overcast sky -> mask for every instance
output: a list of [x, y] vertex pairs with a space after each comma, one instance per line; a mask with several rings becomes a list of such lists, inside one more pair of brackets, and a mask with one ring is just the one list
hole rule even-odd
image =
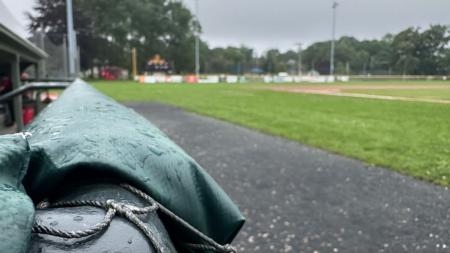
[[[200, 0], [200, 20], [204, 29], [203, 38], [212, 46], [239, 45], [244, 44], [255, 48], [261, 52], [272, 47], [277, 47], [285, 50], [294, 47], [294, 43], [301, 42], [307, 45], [317, 41], [329, 39], [331, 35], [331, 10], [332, 0]], [[431, 24], [443, 24], [450, 25], [450, 0], [340, 0], [338, 9], [337, 36], [350, 35], [360, 38], [379, 38], [389, 32], [397, 32], [409, 26], [416, 26], [427, 27]], [[18, 22], [27, 23], [23, 13], [31, 8], [35, 0], [2, 0], [18, 18]], [[193, 8], [195, 0], [183, 0], [189, 8]]]

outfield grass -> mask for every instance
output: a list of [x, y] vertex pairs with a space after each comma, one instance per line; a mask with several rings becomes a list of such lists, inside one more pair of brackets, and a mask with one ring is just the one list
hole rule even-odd
[[355, 98], [273, 92], [243, 85], [142, 85], [129, 82], [98, 82], [93, 85], [103, 92], [120, 101], [153, 101], [175, 105], [199, 113], [232, 122], [268, 133], [297, 141], [337, 153], [362, 160], [370, 164], [384, 166], [408, 175], [445, 185], [450, 185], [450, 106], [442, 104], [378, 100]]

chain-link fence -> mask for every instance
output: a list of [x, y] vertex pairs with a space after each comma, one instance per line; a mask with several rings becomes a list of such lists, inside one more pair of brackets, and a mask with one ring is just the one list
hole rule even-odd
[[[44, 72], [44, 77], [54, 79], [65, 78], [69, 78], [68, 55], [68, 46], [66, 36], [65, 34], [57, 35], [50, 35], [43, 33], [45, 32], [37, 31], [33, 33], [30, 39], [34, 44], [43, 50], [48, 54], [48, 58], [43, 62], [42, 68]], [[79, 48], [77, 51], [78, 55], [76, 63], [76, 77], [80, 71]]]

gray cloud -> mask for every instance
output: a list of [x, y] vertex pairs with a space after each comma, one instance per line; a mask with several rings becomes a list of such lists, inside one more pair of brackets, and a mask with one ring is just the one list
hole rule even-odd
[[[243, 44], [254, 47], [261, 51], [274, 46], [283, 49], [294, 48], [295, 42], [302, 42], [309, 44], [316, 41], [329, 39], [331, 34], [331, 8], [332, 0], [200, 0], [200, 19], [204, 29], [203, 38], [213, 46], [238, 45]], [[417, 26], [426, 27], [432, 24], [450, 24], [450, 0], [339, 0], [337, 36], [350, 35], [360, 38], [379, 38], [389, 32], [397, 32], [409, 26]], [[2, 0], [22, 22], [26, 22], [23, 12], [31, 8], [33, 0]], [[195, 0], [182, 0], [188, 7], [192, 8]]]
[[[331, 35], [331, 0], [275, 0], [271, 1], [263, 0], [200, 0], [200, 19], [204, 28], [204, 38], [213, 45], [241, 44], [256, 45], [260, 51], [270, 47], [293, 48], [296, 42], [312, 43], [316, 41], [329, 39]], [[338, 36], [345, 35], [351, 35], [361, 38], [379, 38], [389, 32], [397, 32], [409, 26], [417, 26], [426, 27], [431, 24], [450, 24], [450, 1], [446, 0], [341, 0], [338, 10], [337, 31]], [[183, 0], [189, 7], [193, 6], [194, 0]]]

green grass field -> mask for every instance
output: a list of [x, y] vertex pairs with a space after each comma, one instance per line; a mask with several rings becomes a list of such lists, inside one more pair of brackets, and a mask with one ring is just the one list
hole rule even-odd
[[411, 176], [428, 180], [439, 184], [450, 185], [450, 105], [433, 103], [394, 101], [276, 92], [255, 88], [261, 85], [142, 85], [131, 82], [95, 82], [94, 86], [106, 94], [120, 101], [152, 101], [175, 105], [191, 111], [232, 122], [264, 132], [286, 138], [365, 161], [370, 164], [383, 166]]

